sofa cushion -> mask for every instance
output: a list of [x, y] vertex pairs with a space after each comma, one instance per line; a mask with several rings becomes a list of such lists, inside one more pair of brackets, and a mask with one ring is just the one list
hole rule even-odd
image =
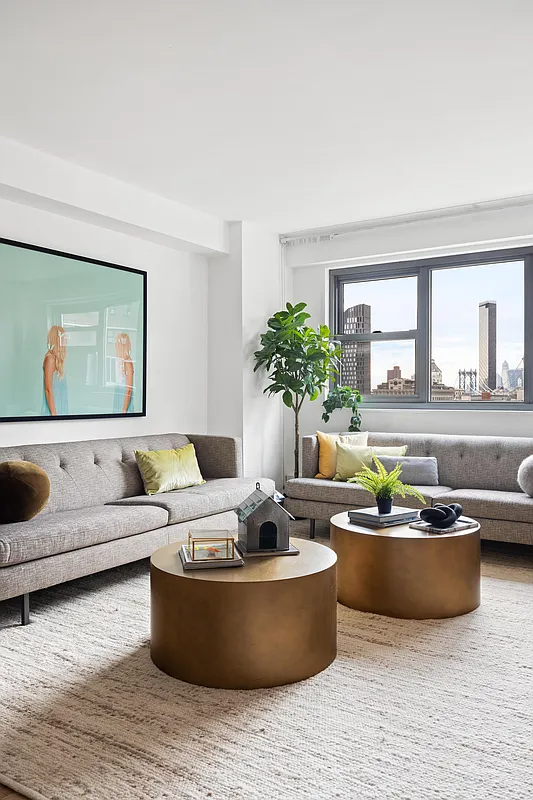
[[[439, 485], [437, 460], [433, 457], [426, 457], [410, 456], [396, 457], [384, 455], [379, 457], [382, 466], [389, 472], [391, 471], [399, 464], [402, 469], [400, 476], [400, 480], [406, 484], [414, 485], [435, 486]], [[373, 471], [377, 471], [375, 464], [372, 467]]]
[[337, 451], [336, 447], [337, 441], [347, 444], [362, 446], [367, 446], [368, 432], [362, 432], [351, 434], [329, 434], [317, 431], [317, 436], [319, 444], [319, 451], [318, 472], [315, 477], [322, 479], [332, 479], [336, 473], [337, 455]]
[[177, 490], [206, 483], [201, 474], [193, 444], [190, 443], [182, 447], [168, 450], [146, 451], [135, 450], [135, 456], [141, 475], [146, 495], [152, 495]]
[[337, 453], [336, 472], [334, 478], [335, 481], [346, 481], [354, 476], [363, 469], [364, 466], [371, 468], [373, 463], [374, 456], [379, 458], [383, 455], [397, 456], [398, 457], [404, 456], [407, 451], [407, 446], [393, 447], [373, 447], [353, 446], [340, 440], [336, 444]]
[[71, 510], [38, 516], [27, 522], [13, 523], [0, 526], [0, 566], [16, 564], [67, 552], [164, 527], [168, 520], [168, 513], [162, 508], [151, 507], [141, 508], [109, 506], [90, 507], [80, 510]]
[[438, 502], [447, 504], [453, 502], [462, 504], [464, 514], [474, 518], [504, 520], [518, 522], [533, 523], [533, 498], [521, 492], [514, 492], [473, 489], [457, 489], [439, 497]]
[[[350, 505], [356, 507], [367, 507], [375, 504], [375, 498], [368, 492], [356, 484], [309, 478], [289, 479], [284, 486], [286, 495], [295, 499]], [[418, 485], [416, 487], [424, 497], [428, 506], [432, 506], [432, 500], [438, 497], [440, 502], [440, 495], [451, 491], [450, 487], [444, 486], [424, 486]], [[410, 508], [420, 508], [421, 504], [416, 497], [397, 497], [395, 501], [397, 505]]]
[[114, 501], [112, 505], [129, 506], [140, 505], [144, 506], [151, 505], [165, 509], [169, 516], [169, 524], [173, 524], [224, 512], [234, 509], [254, 491], [257, 482], [261, 484], [261, 489], [267, 494], [272, 495], [275, 488], [274, 482], [269, 479], [247, 478], [219, 478], [206, 481], [203, 485], [150, 496], [142, 495]]
[[518, 470], [517, 480], [521, 490], [531, 497], [533, 497], [533, 454], [523, 460]]

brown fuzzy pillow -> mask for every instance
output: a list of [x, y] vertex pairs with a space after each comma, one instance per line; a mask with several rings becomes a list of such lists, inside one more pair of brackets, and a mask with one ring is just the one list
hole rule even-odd
[[28, 521], [39, 513], [47, 504], [50, 494], [50, 481], [45, 471], [33, 463], [20, 460], [14, 460], [0, 463], [0, 524]]

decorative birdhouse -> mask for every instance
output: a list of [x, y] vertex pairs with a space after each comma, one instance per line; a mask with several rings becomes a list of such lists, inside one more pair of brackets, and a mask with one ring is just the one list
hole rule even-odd
[[300, 552], [289, 542], [289, 524], [294, 518], [275, 500], [260, 489], [260, 484], [257, 482], [255, 491], [242, 503], [235, 510], [239, 520], [238, 541], [238, 547], [243, 555], [267, 554], [278, 555], [291, 555]]

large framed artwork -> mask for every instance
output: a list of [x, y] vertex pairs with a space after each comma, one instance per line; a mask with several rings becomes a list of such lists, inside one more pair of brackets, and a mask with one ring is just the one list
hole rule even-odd
[[146, 352], [147, 276], [143, 271], [0, 238], [0, 421], [72, 419], [142, 416], [146, 415]]

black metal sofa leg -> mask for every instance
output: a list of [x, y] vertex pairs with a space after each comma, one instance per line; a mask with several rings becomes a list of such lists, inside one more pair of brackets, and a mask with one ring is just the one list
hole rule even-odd
[[30, 618], [30, 593], [26, 593], [20, 596], [21, 618], [21, 625], [28, 625]]
[[310, 539], [314, 539], [315, 537], [315, 530], [316, 520], [314, 519], [310, 519], [309, 524], [310, 522], [309, 529]]

